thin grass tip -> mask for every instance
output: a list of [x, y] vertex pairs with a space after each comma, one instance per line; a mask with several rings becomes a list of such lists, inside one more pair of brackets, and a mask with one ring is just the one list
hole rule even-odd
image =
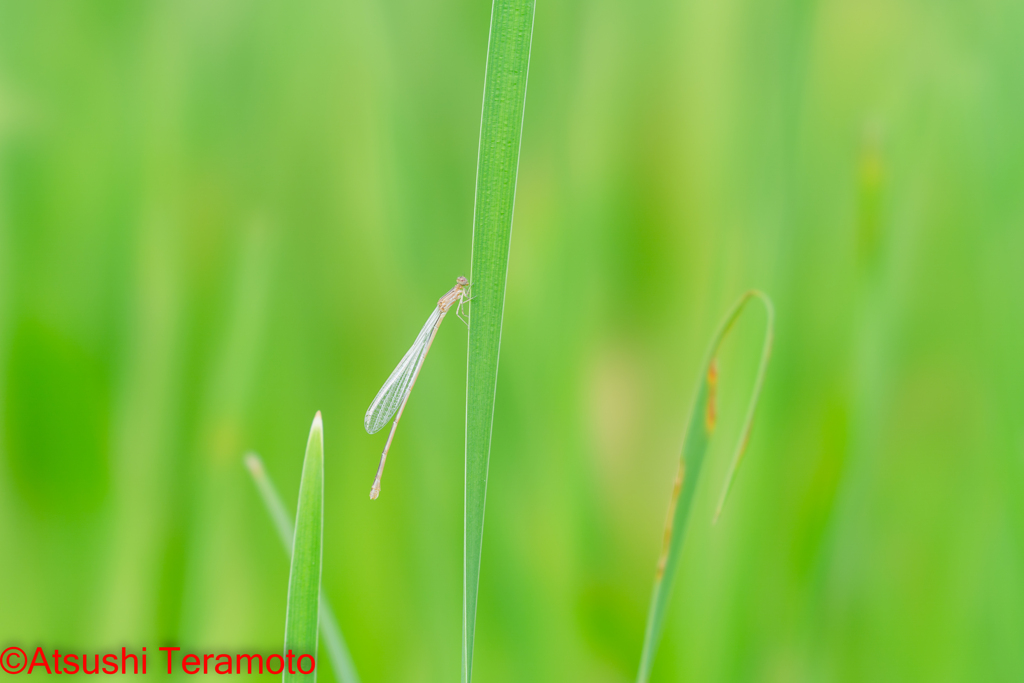
[[250, 472], [252, 476], [261, 478], [261, 477], [265, 476], [265, 469], [261, 459], [255, 452], [247, 452], [243, 457], [244, 464]]

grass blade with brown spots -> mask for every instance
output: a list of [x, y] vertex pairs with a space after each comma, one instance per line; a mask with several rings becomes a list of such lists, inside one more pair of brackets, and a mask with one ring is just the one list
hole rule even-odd
[[648, 616], [637, 679], [638, 683], [644, 683], [648, 680], [664, 624], [673, 580], [681, 555], [689, 514], [704, 458], [715, 427], [716, 417], [717, 355], [723, 340], [748, 303], [755, 299], [760, 300], [765, 307], [767, 315], [766, 331], [758, 370], [739, 438], [717, 506], [714, 519], [718, 519], [747, 444], [771, 352], [774, 332], [774, 310], [770, 299], [761, 291], [751, 290], [742, 295], [725, 318], [713, 337], [701, 370], [699, 383], [687, 424], [682, 453], [665, 527], [663, 548], [659, 561]]

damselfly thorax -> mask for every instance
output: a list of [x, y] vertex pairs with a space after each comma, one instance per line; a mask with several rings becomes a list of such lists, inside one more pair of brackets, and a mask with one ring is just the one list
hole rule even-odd
[[468, 280], [463, 276], [457, 277], [457, 284], [442, 297], [439, 300], [437, 305], [442, 313], [446, 313], [457, 300], [461, 304], [465, 295], [465, 289], [468, 285]]

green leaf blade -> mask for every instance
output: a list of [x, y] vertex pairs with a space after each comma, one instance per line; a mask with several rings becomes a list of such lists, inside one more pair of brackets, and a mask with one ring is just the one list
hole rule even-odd
[[[318, 411], [313, 421], [308, 439], [301, 478], [292, 552], [285, 631], [285, 653], [288, 663], [283, 674], [283, 683], [316, 683], [316, 668], [307, 674], [299, 673], [300, 668], [310, 669], [309, 659], [302, 659], [304, 655], [310, 655], [315, 663], [317, 649], [321, 575], [322, 570], [323, 484], [323, 433], [321, 416]], [[295, 663], [291, 669], [292, 655]]]
[[771, 352], [774, 335], [774, 309], [770, 299], [761, 291], [751, 290], [743, 294], [726, 316], [713, 337], [703, 364], [695, 398], [689, 414], [679, 467], [666, 522], [662, 551], [657, 570], [647, 620], [637, 679], [638, 683], [646, 683], [649, 679], [657, 648], [663, 631], [669, 605], [673, 580], [681, 558], [689, 516], [699, 477], [715, 426], [716, 416], [717, 353], [722, 342], [748, 302], [757, 298], [763, 303], [767, 316], [765, 336], [758, 370], [736, 449], [733, 455], [714, 517], [717, 521], [744, 453], [752, 426]]
[[[245, 456], [245, 463], [286, 552], [290, 560], [294, 531], [294, 522], [264, 466], [260, 457], [254, 453], [250, 453]], [[342, 632], [326, 594], [321, 590], [319, 610], [320, 634], [323, 640], [335, 674], [340, 683], [361, 683], [358, 673]]]
[[534, 0], [494, 0], [492, 8], [479, 143], [471, 273], [473, 302], [471, 306], [467, 361], [467, 384], [464, 525], [464, 563], [462, 681], [467, 683], [471, 680], [485, 503], [505, 290], [535, 5]]

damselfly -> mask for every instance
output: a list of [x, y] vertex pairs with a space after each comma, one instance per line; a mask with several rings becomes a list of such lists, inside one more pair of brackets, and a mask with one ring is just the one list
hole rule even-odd
[[465, 277], [459, 276], [455, 286], [440, 299], [410, 348], [388, 378], [368, 408], [364, 420], [365, 429], [370, 435], [380, 431], [395, 414], [395, 418], [389, 436], [383, 450], [375, 480], [371, 489], [370, 498], [375, 499], [379, 496], [382, 473], [390, 446], [406, 403], [441, 323], [450, 308], [457, 302], [456, 315], [460, 316], [469, 282]]

